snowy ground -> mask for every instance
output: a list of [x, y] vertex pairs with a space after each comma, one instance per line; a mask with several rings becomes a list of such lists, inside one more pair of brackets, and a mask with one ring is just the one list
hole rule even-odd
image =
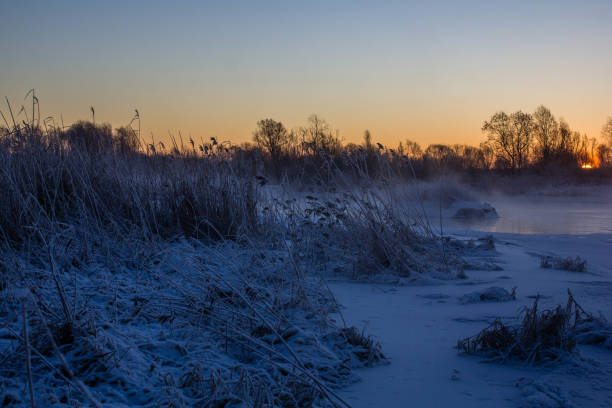
[[[522, 307], [531, 305], [536, 294], [542, 295], [541, 306], [550, 307], [567, 302], [568, 287], [583, 307], [592, 312], [601, 311], [608, 319], [612, 318], [612, 266], [609, 261], [612, 250], [612, 234], [574, 235], [539, 235], [495, 234], [497, 261], [504, 270], [492, 271], [468, 271], [469, 280], [452, 281], [426, 286], [387, 286], [340, 282], [332, 284], [332, 288], [341, 304], [345, 306], [343, 317], [349, 324], [367, 328], [381, 343], [384, 351], [391, 359], [390, 365], [359, 371], [363, 381], [344, 390], [341, 395], [355, 408], [379, 406], [394, 407], [412, 406], [427, 407], [451, 406], [482, 407], [526, 406], [549, 407], [612, 407], [612, 350], [591, 346], [579, 346], [579, 354], [555, 365], [532, 367], [519, 363], [506, 364], [484, 363], [477, 357], [459, 355], [455, 347], [458, 339], [477, 333], [497, 317], [512, 323]], [[517, 299], [509, 302], [483, 302], [463, 305], [457, 300], [461, 295], [498, 285], [509, 290], [517, 286]], [[588, 271], [583, 273], [540, 268], [537, 254], [554, 254], [560, 256], [580, 256], [588, 260]], [[464, 238], [482, 236], [481, 232], [462, 231], [459, 236]]]
[[[568, 287], [585, 310], [612, 318], [612, 216], [608, 192], [558, 191], [519, 197], [479, 196], [458, 186], [446, 192], [434, 185], [410, 187], [399, 185], [368, 191], [323, 194], [270, 191], [270, 203], [261, 212], [270, 221], [269, 238], [257, 242], [204, 244], [191, 240], [112, 243], [109, 253], [94, 250], [77, 259], [87, 241], [60, 240], [40, 259], [27, 253], [5, 252], [0, 260], [0, 284], [0, 406], [29, 406], [26, 351], [31, 350], [31, 381], [37, 406], [84, 406], [88, 400], [115, 407], [141, 406], [332, 407], [345, 401], [352, 407], [452, 406], [457, 407], [612, 407], [612, 347], [578, 345], [578, 351], [557, 363], [533, 367], [520, 363], [484, 364], [479, 357], [458, 355], [457, 341], [477, 333], [497, 318], [515, 324], [519, 311], [540, 295], [542, 309], [566, 303]], [[579, 256], [588, 261], [586, 273], [540, 268], [541, 256]], [[487, 216], [471, 226], [452, 217], [460, 208], [489, 208], [484, 202], [493, 204], [500, 218]], [[471, 302], [474, 293], [493, 287], [504, 288], [507, 302]], [[496, 248], [488, 248], [488, 240], [478, 240], [492, 231]], [[62, 361], [65, 356], [74, 373], [66, 378]], [[369, 341], [372, 334], [391, 363], [385, 365], [377, 343]], [[439, 240], [438, 227], [457, 240]]]

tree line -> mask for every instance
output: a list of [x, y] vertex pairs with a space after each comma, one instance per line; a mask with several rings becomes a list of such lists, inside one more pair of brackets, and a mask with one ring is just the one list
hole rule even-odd
[[519, 169], [528, 166], [547, 166], [552, 164], [569, 167], [580, 165], [601, 166], [610, 166], [610, 142], [612, 142], [612, 118], [609, 118], [601, 133], [609, 143], [598, 143], [597, 139], [572, 130], [565, 120], [561, 119], [557, 120], [550, 110], [544, 106], [539, 106], [533, 114], [526, 113], [519, 111], [509, 114], [502, 112], [495, 113], [483, 124], [482, 129], [487, 135], [487, 141], [480, 146], [484, 149], [490, 149], [495, 157], [494, 166], [500, 168]]
[[582, 167], [612, 167], [612, 118], [608, 119], [602, 130], [603, 142], [572, 129], [564, 119], [557, 119], [547, 107], [539, 106], [532, 114], [519, 111], [511, 113], [500, 111], [493, 114], [483, 124], [481, 129], [486, 138], [479, 146], [432, 144], [424, 149], [416, 142], [409, 140], [401, 142], [394, 149], [373, 141], [372, 134], [366, 130], [361, 144], [350, 143], [343, 146], [338, 136], [324, 120], [313, 114], [309, 120], [309, 126], [290, 131], [280, 122], [270, 119], [259, 120], [253, 135], [254, 145], [242, 144], [245, 150], [258, 149], [269, 161], [269, 166], [273, 173], [280, 174], [286, 163], [310, 157], [323, 155], [335, 158], [335, 166], [341, 168], [346, 161], [358, 166], [364, 174], [371, 175], [390, 168], [397, 170], [407, 169], [412, 173], [425, 176], [442, 171], [481, 170], [498, 170], [514, 172], [524, 169], [574, 169]]
[[269, 118], [258, 121], [250, 141], [237, 146], [228, 141], [222, 142], [213, 137], [206, 141], [201, 138], [197, 142], [191, 137], [184, 141], [180, 131], [177, 138], [170, 134], [170, 143], [167, 147], [162, 140], [145, 142], [140, 133], [140, 118], [138, 111], [129, 124], [113, 130], [109, 124], [96, 124], [92, 107], [92, 121], [80, 121], [66, 128], [32, 117], [21, 125], [14, 123], [11, 127], [5, 118], [6, 127], [0, 127], [3, 142], [23, 143], [25, 139], [19, 135], [35, 135], [54, 131], [58, 136], [53, 139], [65, 144], [67, 148], [94, 155], [107, 153], [164, 155], [224, 160], [232, 163], [236, 170], [244, 174], [265, 174], [279, 180], [283, 178], [307, 180], [313, 178], [327, 182], [339, 174], [362, 178], [404, 176], [426, 178], [445, 172], [474, 172], [494, 170], [513, 173], [529, 169], [535, 171], [543, 169], [577, 169], [584, 166], [612, 168], [612, 118], [608, 119], [602, 130], [603, 142], [572, 129], [564, 119], [557, 119], [547, 107], [540, 106], [533, 113], [517, 112], [496, 112], [483, 122], [482, 129], [485, 139], [479, 146], [432, 144], [424, 148], [414, 141], [406, 140], [393, 147], [375, 142], [372, 134], [366, 129], [361, 143], [343, 143], [338, 131], [319, 115], [310, 115], [305, 126], [289, 130], [279, 121]]

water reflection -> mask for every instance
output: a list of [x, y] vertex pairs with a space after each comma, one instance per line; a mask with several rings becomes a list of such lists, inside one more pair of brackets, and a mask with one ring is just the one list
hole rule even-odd
[[569, 234], [580, 235], [598, 233], [612, 233], [612, 207], [609, 196], [603, 194], [585, 197], [545, 197], [536, 196], [506, 197], [489, 197], [488, 201], [496, 208], [500, 218], [462, 219], [444, 218], [444, 223], [450, 228], [479, 230], [480, 231], [527, 234]]

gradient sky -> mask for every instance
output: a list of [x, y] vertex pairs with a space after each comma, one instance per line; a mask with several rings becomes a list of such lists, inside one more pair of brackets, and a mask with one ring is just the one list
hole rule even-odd
[[28, 89], [36, 88], [44, 115], [63, 116], [65, 123], [89, 117], [89, 105], [95, 106], [96, 120], [110, 122], [116, 127], [129, 122], [136, 107], [142, 115], [143, 136], [167, 137], [168, 131], [239, 142], [249, 140], [257, 120], [268, 116], [282, 121], [288, 128], [304, 125], [309, 114], [316, 113], [328, 120], [346, 141], [360, 141], [365, 128], [371, 130], [374, 140], [395, 145], [400, 140], [411, 139], [422, 143], [478, 143], [485, 138], [479, 128], [493, 111], [534, 110], [539, 103], [548, 106], [556, 116], [563, 116], [573, 128], [597, 137], [607, 116], [612, 116], [612, 1], [440, 1], [436, 2], [292, 1], [39, 1], [0, 0], [0, 94], [20, 105]]

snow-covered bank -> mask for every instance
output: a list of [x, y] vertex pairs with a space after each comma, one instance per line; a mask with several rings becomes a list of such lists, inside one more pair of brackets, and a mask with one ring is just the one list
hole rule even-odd
[[[341, 403], [334, 390], [356, 380], [351, 369], [377, 363], [381, 356], [376, 344], [353, 328], [331, 324], [328, 316], [338, 308], [324, 282], [316, 276], [303, 274], [284, 252], [246, 248], [230, 242], [213, 246], [187, 240], [162, 243], [143, 254], [133, 255], [129, 264], [123, 259], [108, 262], [103, 256], [95, 257], [89, 265], [73, 265], [60, 272], [56, 283], [65, 295], [60, 301], [56, 285], [6, 275], [0, 290], [0, 405], [12, 407], [30, 406], [26, 388], [30, 377], [37, 406], [183, 407], [292, 407], [299, 406], [334, 407]], [[48, 276], [46, 265], [27, 261], [20, 253], [4, 253], [0, 265], [15, 264], [30, 276]], [[31, 374], [26, 375], [25, 350], [30, 352]], [[46, 318], [42, 310], [51, 310], [53, 314]], [[65, 300], [67, 309], [59, 308]]]
[[[460, 356], [455, 348], [457, 340], [477, 333], [497, 317], [511, 323], [515, 321], [520, 308], [532, 304], [534, 296], [541, 294], [541, 307], [551, 307], [566, 302], [568, 287], [585, 309], [596, 313], [600, 310], [608, 319], [612, 318], [612, 269], [608, 257], [612, 250], [612, 235], [560, 236], [496, 234], [497, 248], [503, 271], [469, 271], [469, 280], [448, 282], [427, 286], [392, 286], [334, 283], [331, 287], [344, 308], [343, 313], [346, 323], [367, 328], [376, 337], [391, 360], [391, 365], [360, 371], [363, 381], [342, 391], [341, 395], [355, 408], [379, 406], [394, 407], [414, 406], [425, 407], [500, 407], [509, 406], [572, 407], [603, 407], [612, 405], [612, 351], [592, 346], [578, 346], [578, 354], [560, 363], [529, 367], [522, 363], [483, 364], [478, 357]], [[460, 304], [459, 296], [496, 285], [508, 289], [517, 287], [516, 301]], [[582, 273], [539, 268], [539, 254], [563, 256], [579, 255], [588, 260], [587, 271]]]

